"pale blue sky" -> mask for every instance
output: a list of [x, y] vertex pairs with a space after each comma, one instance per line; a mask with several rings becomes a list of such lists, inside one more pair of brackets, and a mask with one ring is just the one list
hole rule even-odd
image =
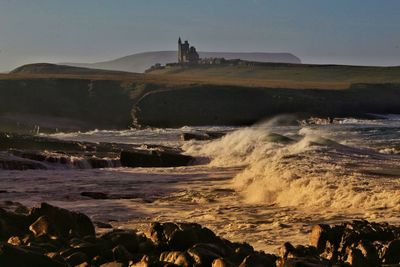
[[330, 63], [372, 65], [400, 65], [400, 0], [395, 0], [0, 0], [0, 71], [7, 71], [19, 65], [32, 62], [92, 62], [112, 59], [134, 53], [147, 51], [176, 49], [176, 42], [179, 35], [190, 40], [200, 51], [275, 52], [291, 52], [298, 56], [306, 63]]

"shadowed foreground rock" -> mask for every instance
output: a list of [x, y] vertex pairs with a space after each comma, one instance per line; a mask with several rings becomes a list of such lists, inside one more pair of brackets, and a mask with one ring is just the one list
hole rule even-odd
[[[400, 266], [400, 228], [387, 224], [372, 223], [365, 221], [355, 221], [332, 226], [326, 225], [317, 225], [312, 228], [309, 245], [301, 245], [295, 246], [288, 242], [279, 249], [278, 255], [255, 251], [251, 245], [244, 243], [234, 243], [217, 236], [209, 229], [195, 223], [151, 223], [147, 236], [134, 230], [126, 230], [114, 229], [101, 235], [96, 235], [91, 221], [86, 215], [62, 209], [44, 203], [39, 207], [29, 210], [19, 207], [14, 213], [0, 208], [0, 266], [4, 267], [91, 266], [114, 267], [178, 266], [245, 267], [318, 267], [349, 266], [361, 267]], [[9, 203], [12, 208], [15, 203]]]

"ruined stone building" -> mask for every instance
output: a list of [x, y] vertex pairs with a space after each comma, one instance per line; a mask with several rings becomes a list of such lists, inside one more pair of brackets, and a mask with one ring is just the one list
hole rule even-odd
[[190, 46], [188, 41], [185, 41], [183, 44], [180, 37], [179, 39], [178, 42], [178, 62], [183, 64], [184, 63], [198, 63], [199, 59], [199, 55], [197, 52], [195, 47], [194, 46]]

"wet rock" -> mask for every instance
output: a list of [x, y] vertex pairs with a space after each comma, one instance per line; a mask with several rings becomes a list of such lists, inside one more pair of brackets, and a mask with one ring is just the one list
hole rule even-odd
[[147, 255], [144, 255], [140, 261], [136, 263], [132, 263], [128, 266], [131, 267], [155, 267], [172, 266], [169, 264], [164, 264], [160, 262], [158, 258], [151, 257]]
[[197, 267], [198, 266], [211, 266], [214, 260], [223, 256], [225, 256], [221, 254], [216, 252], [218, 249], [212, 247], [214, 246], [207, 244], [201, 244], [201, 243], [195, 245], [191, 248], [187, 250], [188, 254], [192, 257]]
[[312, 227], [310, 238], [310, 244], [315, 247], [316, 247], [319, 252], [320, 252], [324, 251], [326, 243], [329, 239], [329, 233], [331, 229], [329, 225], [323, 224], [319, 224]]
[[19, 157], [36, 161], [45, 161], [47, 157], [39, 151], [32, 151], [14, 150], [9, 150], [10, 154]]
[[153, 222], [155, 223], [151, 223], [149, 233], [150, 231], [150, 237], [153, 242], [159, 247], [166, 247], [166, 244], [168, 240], [170, 240], [171, 236], [175, 231], [179, 230], [179, 228], [176, 224], [167, 222], [162, 224], [158, 222]]
[[62, 257], [61, 256], [59, 253], [55, 252], [49, 252], [51, 253], [46, 253], [46, 256], [50, 258], [51, 258], [51, 259], [64, 264], [67, 265], [67, 263], [66, 263], [64, 258]]
[[280, 248], [279, 249], [279, 256], [284, 259], [286, 259], [291, 252], [292, 254], [295, 250], [295, 247], [290, 243], [289, 242], [285, 242], [283, 246]]
[[126, 264], [114, 261], [115, 262], [111, 262], [105, 263], [100, 265], [100, 267], [127, 267], [128, 265]]
[[254, 253], [256, 254], [252, 254], [246, 257], [240, 265], [239, 267], [275, 267], [275, 262], [276, 258], [270, 255], [264, 254], [258, 254]]
[[206, 132], [202, 133], [182, 133], [181, 136], [181, 140], [183, 141], [196, 140], [201, 141], [217, 139], [222, 137], [226, 134], [225, 133], [219, 132]]
[[0, 169], [9, 170], [16, 170], [43, 169], [43, 170], [48, 168], [43, 164], [34, 161], [21, 159], [17, 159], [13, 158], [14, 159], [5, 158], [1, 158], [0, 156]]
[[94, 226], [89, 218], [85, 215], [81, 213], [69, 211], [67, 210], [55, 207], [46, 203], [42, 203], [40, 207], [36, 208], [33, 208], [30, 212], [29, 216], [37, 220], [41, 217], [40, 223], [37, 224], [35, 228], [39, 236], [42, 233], [46, 234], [47, 232], [51, 232], [53, 237], [65, 238], [69, 237], [74, 236], [82, 237], [87, 235], [94, 236], [95, 232]]
[[400, 262], [400, 239], [398, 239], [390, 242], [387, 247], [384, 251], [383, 258], [383, 262], [386, 264], [399, 264]]
[[194, 160], [193, 157], [170, 152], [161, 151], [153, 150], [132, 150], [130, 151], [122, 151], [120, 158], [122, 166], [127, 167], [169, 167], [186, 166], [190, 164]]
[[283, 262], [284, 263], [278, 264], [277, 263], [277, 267], [332, 267], [332, 264], [328, 262], [324, 262], [314, 259], [310, 259], [306, 258], [302, 259], [297, 258], [295, 259], [288, 259]]
[[190, 255], [186, 252], [176, 251], [169, 251], [161, 253], [160, 257], [160, 261], [163, 262], [167, 262], [172, 263], [179, 266], [188, 267], [192, 266], [193, 262], [193, 260]]
[[30, 224], [30, 220], [27, 216], [10, 212], [0, 208], [0, 241], [3, 240], [7, 240], [9, 237], [14, 236], [20, 236], [24, 235], [28, 233], [28, 225]]
[[20, 237], [16, 236], [13, 236], [9, 238], [7, 242], [7, 243], [12, 245], [15, 246], [20, 246], [24, 243], [23, 242]]
[[236, 265], [232, 263], [228, 260], [223, 258], [217, 258], [219, 259], [215, 259], [212, 264], [212, 267], [235, 267]]
[[107, 229], [111, 229], [113, 228], [111, 224], [98, 221], [95, 221], [93, 222], [96, 227], [98, 228]]
[[91, 157], [87, 159], [88, 162], [92, 168], [110, 168], [119, 167], [120, 165], [120, 161], [116, 159], [106, 159], [95, 157]]
[[[221, 244], [221, 239], [216, 236], [214, 232], [207, 228], [195, 223], [180, 223], [178, 225], [180, 229], [173, 232], [171, 236], [169, 241], [169, 245], [176, 248], [181, 247], [186, 247], [186, 249], [192, 246], [197, 243], [204, 243]], [[183, 241], [183, 240], [186, 236], [187, 240]], [[181, 242], [181, 245], [178, 243]]]
[[231, 262], [235, 264], [237, 266], [241, 263], [242, 263], [245, 258], [249, 255], [253, 254], [255, 252], [253, 247], [250, 245], [246, 243], [232, 243], [228, 241], [228, 242], [227, 246], [231, 248], [233, 250], [230, 252], [226, 253], [227, 257], [226, 256], [226, 260]]
[[145, 253], [143, 254], [150, 252], [155, 251], [157, 247], [151, 240], [147, 239], [143, 240], [140, 240], [139, 243], [138, 252], [141, 253]]
[[375, 266], [379, 266], [381, 262], [379, 258], [378, 252], [374, 245], [370, 242], [362, 239], [356, 248], [360, 250], [366, 260], [367, 264], [366, 266], [374, 267]]
[[65, 258], [66, 261], [69, 265], [74, 266], [84, 263], [88, 261], [88, 257], [84, 253], [80, 252], [76, 252]]
[[347, 263], [354, 267], [364, 267], [368, 266], [368, 262], [367, 260], [359, 249], [353, 248], [348, 248], [347, 253], [347, 257], [345, 261]]
[[98, 255], [92, 258], [91, 262], [89, 262], [93, 265], [91, 266], [101, 266], [102, 264], [109, 263], [111, 260], [112, 262], [112, 252], [110, 252], [111, 256], [107, 257], [105, 257], [102, 255]]
[[118, 245], [112, 249], [113, 257], [115, 261], [122, 262], [128, 262], [133, 259], [133, 255], [122, 245]]
[[197, 243], [222, 243], [222, 241], [210, 230], [201, 226], [201, 225], [193, 223], [179, 223], [181, 224], [166, 223], [162, 224], [158, 223], [153, 223], [150, 228], [151, 239], [161, 248], [165, 246], [173, 250], [183, 251], [188, 249]]
[[29, 226], [30, 231], [37, 237], [43, 235], [47, 235], [51, 237], [55, 237], [55, 238], [60, 235], [59, 234], [56, 229], [55, 226], [50, 220], [47, 216], [40, 216], [35, 222]]
[[83, 192], [79, 195], [86, 197], [94, 199], [108, 199], [108, 195], [106, 193], [100, 192]]
[[15, 208], [14, 212], [18, 214], [22, 214], [27, 215], [29, 213], [29, 209], [23, 205], [19, 203], [18, 202], [19, 206], [18, 204], [16, 208]]
[[114, 247], [120, 245], [121, 245], [131, 253], [134, 253], [138, 251], [139, 247], [139, 239], [137, 235], [134, 231], [122, 230], [114, 230], [104, 234], [99, 238], [101, 239], [110, 242], [113, 248]]
[[89, 259], [92, 259], [98, 255], [102, 255], [106, 256], [108, 253], [108, 259], [112, 259], [111, 253], [109, 250], [108, 246], [104, 243], [100, 242], [94, 243], [93, 243], [84, 242], [73, 245], [71, 245], [73, 250], [77, 252], [81, 252], [88, 256]]
[[44, 255], [32, 252], [25, 249], [19, 248], [6, 244], [0, 244], [0, 266], [25, 267], [35, 267], [33, 266], [42, 267], [68, 267], [68, 265], [58, 262]]

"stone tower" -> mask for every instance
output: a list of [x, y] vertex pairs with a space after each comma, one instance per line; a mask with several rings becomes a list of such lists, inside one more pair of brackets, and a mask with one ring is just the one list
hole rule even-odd
[[194, 46], [190, 46], [188, 41], [185, 41], [183, 44], [182, 42], [180, 37], [179, 36], [178, 43], [178, 62], [182, 64], [191, 63], [189, 64], [194, 64], [198, 62], [199, 60], [199, 56]]

